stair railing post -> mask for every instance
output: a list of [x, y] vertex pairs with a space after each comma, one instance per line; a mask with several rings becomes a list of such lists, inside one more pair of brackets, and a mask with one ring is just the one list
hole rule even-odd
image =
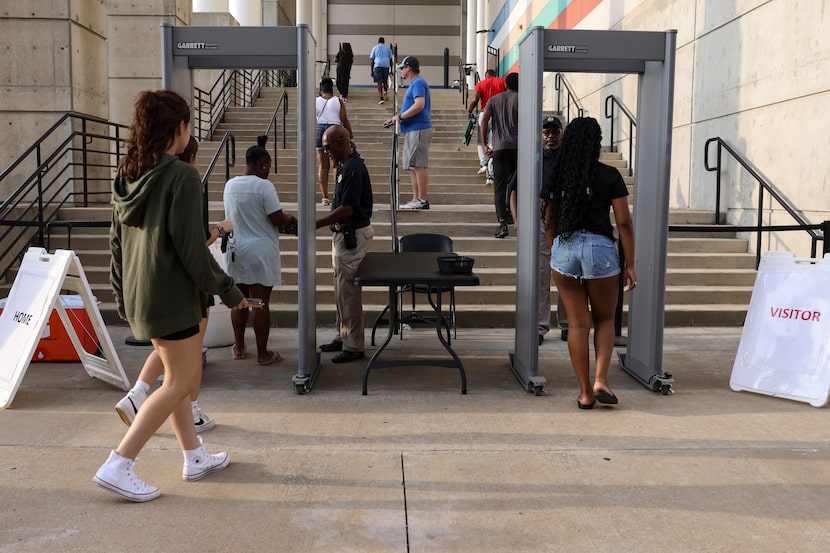
[[822, 237], [823, 246], [822, 247], [822, 252], [823, 256], [830, 253], [830, 221], [826, 220], [821, 223]]

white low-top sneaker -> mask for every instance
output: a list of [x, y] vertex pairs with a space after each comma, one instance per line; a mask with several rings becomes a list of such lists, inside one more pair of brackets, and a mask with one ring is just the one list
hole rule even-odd
[[224, 452], [213, 455], [207, 454], [204, 448], [201, 437], [199, 437], [200, 447], [195, 450], [189, 451], [183, 451], [185, 460], [184, 462], [182, 476], [185, 481], [196, 481], [200, 480], [211, 473], [219, 471], [227, 467], [230, 461], [228, 453]]
[[140, 479], [133, 470], [136, 460], [123, 457], [112, 451], [109, 458], [99, 469], [93, 479], [95, 484], [128, 500], [136, 502], [146, 502], [158, 498], [160, 494], [159, 488], [150, 485]]

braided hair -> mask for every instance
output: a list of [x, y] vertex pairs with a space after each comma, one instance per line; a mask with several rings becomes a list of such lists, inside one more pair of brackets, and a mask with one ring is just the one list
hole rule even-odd
[[556, 233], [568, 238], [572, 232], [580, 230], [583, 217], [587, 209], [592, 192], [591, 188], [600, 153], [601, 130], [596, 119], [589, 117], [581, 117], [573, 120], [566, 126], [558, 153], [558, 161], [549, 186], [549, 194], [557, 214], [557, 226]]

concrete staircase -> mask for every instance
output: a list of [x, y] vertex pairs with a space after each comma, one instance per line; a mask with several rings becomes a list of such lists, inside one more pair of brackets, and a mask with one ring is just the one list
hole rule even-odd
[[[493, 205], [493, 189], [477, 174], [478, 160], [474, 142], [466, 148], [461, 141], [467, 120], [458, 90], [431, 90], [433, 124], [435, 131], [430, 154], [430, 211], [397, 212], [398, 235], [420, 232], [438, 232], [452, 236], [456, 252], [473, 257], [482, 286], [456, 290], [459, 327], [512, 327], [514, 323], [516, 247], [515, 235], [502, 240], [492, 237], [497, 227]], [[673, 233], [669, 236], [666, 302], [666, 324], [670, 326], [704, 325], [729, 326], [743, 324], [755, 277], [754, 256], [748, 253], [746, 240], [722, 233], [712, 235]], [[373, 250], [391, 251], [389, 176], [392, 130], [382, 128], [381, 123], [393, 113], [392, 101], [378, 106], [374, 89], [352, 88], [347, 108], [358, 150], [366, 162], [373, 184], [375, 207], [373, 222], [376, 233]], [[78, 253], [107, 321], [116, 320], [108, 278], [109, 255], [105, 229], [83, 229], [73, 233], [71, 247]], [[235, 134], [237, 150], [237, 166], [232, 169], [232, 176], [244, 173], [244, 152], [264, 130], [282, 90], [265, 89], [255, 108], [231, 108], [215, 135], [219, 139], [226, 130]], [[278, 326], [297, 326], [297, 239], [293, 236], [280, 235], [284, 285], [273, 290], [271, 307], [273, 323]], [[296, 212], [297, 191], [295, 98], [292, 89], [288, 89], [290, 107], [287, 134], [287, 148], [277, 150], [279, 173], [271, 176], [286, 211]], [[317, 234], [317, 311], [319, 324], [333, 324], [334, 311], [329, 230], [321, 228]], [[209, 186], [209, 205], [211, 221], [223, 219], [222, 194], [225, 176], [215, 170]], [[378, 287], [363, 290], [368, 325], [386, 302], [386, 291]], [[671, 211], [670, 225], [714, 223], [713, 212]], [[60, 216], [68, 220], [91, 219], [109, 220], [110, 208], [63, 209]], [[199, 153], [200, 173], [205, 169], [219, 142], [202, 142]], [[402, 174], [400, 186], [402, 201], [409, 200], [411, 187], [408, 174]], [[604, 162], [625, 169], [626, 163], [619, 154], [605, 153]], [[59, 239], [53, 239], [52, 248], [65, 247]], [[318, 213], [330, 209], [317, 204]], [[630, 187], [634, 179], [626, 177]]]

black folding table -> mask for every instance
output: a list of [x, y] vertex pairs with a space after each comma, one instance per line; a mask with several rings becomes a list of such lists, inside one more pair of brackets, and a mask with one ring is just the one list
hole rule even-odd
[[458, 356], [443, 335], [444, 318], [442, 311], [442, 293], [436, 293], [437, 299], [432, 306], [435, 312], [435, 325], [437, 338], [453, 359], [392, 359], [380, 360], [379, 357], [388, 345], [401, 318], [397, 300], [397, 292], [400, 287], [409, 285], [413, 286], [444, 287], [475, 286], [479, 285], [479, 277], [474, 274], [443, 273], [438, 270], [437, 257], [449, 255], [445, 253], [403, 252], [369, 252], [362, 261], [357, 271], [354, 281], [357, 286], [388, 286], [389, 302], [389, 324], [386, 338], [373, 354], [366, 366], [363, 379], [363, 395], [367, 394], [369, 371], [375, 368], [410, 365], [422, 365], [458, 368], [461, 376], [462, 394], [466, 394], [466, 377], [462, 363]]

